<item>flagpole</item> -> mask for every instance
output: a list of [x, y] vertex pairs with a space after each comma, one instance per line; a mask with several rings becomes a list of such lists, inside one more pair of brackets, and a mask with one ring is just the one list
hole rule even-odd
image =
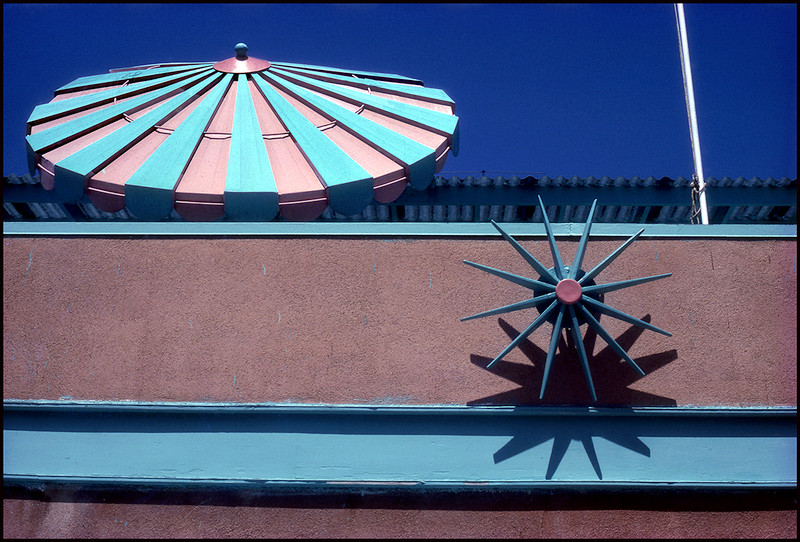
[[[675, 4], [678, 28], [686, 100], [689, 119], [692, 148], [696, 180], [696, 184], [693, 188], [699, 195], [699, 201], [701, 220], [701, 224], [709, 224], [708, 210], [707, 206], [705, 178], [703, 172], [696, 112], [691, 68], [685, 22], [684, 8], [682, 3]], [[695, 192], [692, 196], [694, 202]]]

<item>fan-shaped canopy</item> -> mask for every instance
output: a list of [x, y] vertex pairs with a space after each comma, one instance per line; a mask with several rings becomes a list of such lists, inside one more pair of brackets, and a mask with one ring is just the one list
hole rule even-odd
[[458, 124], [453, 101], [441, 90], [425, 88], [421, 81], [401, 76], [267, 61], [247, 56], [245, 44], [237, 44], [235, 57], [215, 63], [170, 63], [113, 70], [108, 74], [80, 78], [56, 90], [53, 101], [36, 107], [28, 120], [26, 141], [31, 174], [38, 168], [44, 188], [57, 190], [66, 200], [79, 200], [87, 193], [96, 207], [112, 213], [126, 207], [140, 219], [157, 220], [168, 216], [173, 208], [187, 220], [214, 220], [224, 215], [237, 220], [271, 220], [278, 213], [291, 220], [309, 220], [318, 217], [328, 205], [343, 215], [355, 214], [374, 201], [389, 203], [401, 194], [408, 183], [415, 189], [426, 189], [450, 152], [458, 153]]

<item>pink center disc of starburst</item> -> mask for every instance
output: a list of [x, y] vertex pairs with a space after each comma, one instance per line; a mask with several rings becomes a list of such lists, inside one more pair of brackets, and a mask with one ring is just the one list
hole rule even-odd
[[582, 287], [576, 280], [570, 279], [562, 279], [556, 286], [556, 290], [555, 290], [558, 300], [565, 304], [570, 305], [577, 303], [580, 299], [582, 294]]

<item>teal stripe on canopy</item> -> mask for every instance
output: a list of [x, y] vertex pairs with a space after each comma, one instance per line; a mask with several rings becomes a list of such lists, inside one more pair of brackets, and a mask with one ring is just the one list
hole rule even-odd
[[158, 77], [164, 75], [190, 70], [200, 67], [209, 67], [209, 64], [201, 63], [191, 65], [186, 65], [118, 72], [84, 77], [79, 78], [70, 83], [61, 87], [54, 92], [57, 94], [67, 91], [73, 91], [77, 90], [111, 85], [128, 81], [133, 81]]
[[278, 62], [272, 62], [272, 66], [277, 67], [298, 68], [330, 73], [336, 73], [348, 75], [353, 75], [377, 79], [384, 79], [411, 84], [422, 85], [423, 83], [421, 80], [399, 75], [375, 72], [361, 71], [346, 69], [341, 69], [305, 64]]
[[28, 119], [27, 123], [31, 124], [40, 123], [61, 116], [87, 109], [116, 99], [120, 99], [147, 92], [205, 71], [210, 71], [209, 67], [186, 71], [160, 79], [143, 81], [138, 83], [97, 92], [91, 94], [62, 100], [36, 106]]
[[32, 164], [33, 158], [33, 153], [41, 154], [63, 143], [78, 137], [149, 104], [157, 101], [184, 87], [212, 74], [216, 76], [216, 72], [211, 71], [199, 74], [187, 80], [183, 80], [153, 92], [131, 98], [100, 110], [28, 136], [25, 138], [28, 149], [29, 163], [33, 175], [36, 166]]
[[415, 97], [425, 100], [448, 104], [454, 107], [454, 102], [443, 90], [415, 85], [401, 84], [373, 79], [366, 77], [356, 78], [352, 76], [341, 75], [334, 73], [325, 73], [318, 70], [309, 70], [297, 68], [291, 68], [286, 70], [313, 78], [323, 77], [327, 80], [333, 80], [342, 84], [379, 89], [394, 93]]
[[199, 143], [232, 80], [233, 74], [218, 74], [222, 77], [206, 97], [140, 167], [134, 173], [125, 184], [126, 204], [132, 213], [142, 220], [157, 220], [168, 216], [172, 210], [174, 201], [174, 191], [180, 178]]
[[[393, 74], [268, 61], [240, 54], [242, 46], [236, 46], [236, 56], [217, 62], [179, 62], [133, 66], [94, 76], [80, 77], [58, 89], [52, 102], [35, 107], [27, 120], [26, 148], [30, 174], [40, 176], [43, 188], [64, 204], [90, 200], [100, 211], [116, 213], [123, 205], [140, 220], [159, 220], [176, 211], [185, 220], [206, 222], [220, 219], [267, 222], [281, 212], [286, 220], [305, 221], [333, 212], [351, 217], [378, 203], [387, 204], [404, 194], [409, 185], [419, 191], [429, 187], [448, 154], [458, 152], [459, 119], [453, 115], [454, 103], [443, 90], [424, 88], [421, 80]], [[157, 136], [152, 132], [166, 127], [169, 135]], [[205, 142], [204, 138], [219, 139], [220, 143]]]
[[306, 89], [277, 76], [262, 73], [265, 78], [289, 92], [319, 111], [332, 118], [351, 131], [364, 141], [384, 151], [404, 164], [411, 186], [417, 189], [424, 189], [432, 182], [436, 167], [434, 150], [326, 99]]
[[67, 199], [76, 200], [82, 197], [89, 176], [100, 169], [155, 129], [157, 125], [164, 121], [187, 104], [204, 91], [220, 77], [215, 72], [206, 72], [203, 79], [191, 87], [155, 109], [90, 145], [55, 163], [56, 190]]
[[254, 80], [267, 100], [326, 186], [331, 207], [335, 211], [348, 216], [358, 213], [372, 201], [373, 187], [373, 180], [370, 174], [366, 171], [297, 110], [262, 78], [256, 76]]
[[277, 188], [250, 91], [246, 74], [238, 74], [237, 79], [237, 92], [224, 196], [226, 215], [238, 220], [255, 220], [268, 221], [276, 216], [279, 209]]
[[343, 86], [313, 79], [283, 70], [276, 69], [275, 72], [287, 78], [331, 95], [343, 98], [349, 101], [359, 103], [392, 116], [398, 117], [427, 128], [435, 132], [452, 138], [451, 146], [454, 154], [457, 154], [458, 142], [458, 117], [453, 115], [435, 111], [422, 107], [400, 102], [379, 96], [369, 94]]

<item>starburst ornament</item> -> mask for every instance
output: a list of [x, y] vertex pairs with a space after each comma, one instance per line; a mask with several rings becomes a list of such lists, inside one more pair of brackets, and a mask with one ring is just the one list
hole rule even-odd
[[537, 279], [528, 278], [476, 263], [464, 260], [466, 264], [532, 290], [533, 295], [531, 299], [473, 315], [460, 319], [464, 321], [536, 307], [541, 314], [486, 367], [489, 368], [510, 352], [546, 321], [550, 322], [553, 328], [544, 370], [540, 399], [544, 397], [553, 360], [562, 329], [569, 330], [574, 340], [593, 401], [597, 399], [579, 327], [585, 323], [610, 345], [614, 351], [643, 377], [644, 372], [600, 324], [598, 320], [602, 314], [669, 336], [670, 333], [639, 319], [611, 307], [603, 302], [603, 294], [612, 291], [667, 277], [672, 273], [596, 285], [594, 278], [620, 255], [645, 229], [640, 230], [607, 257], [588, 272], [581, 269], [597, 200], [592, 204], [572, 266], [564, 266], [543, 203], [539, 196], [539, 202], [554, 264], [552, 268], [547, 268], [536, 259], [494, 221], [493, 225], [539, 275]]

